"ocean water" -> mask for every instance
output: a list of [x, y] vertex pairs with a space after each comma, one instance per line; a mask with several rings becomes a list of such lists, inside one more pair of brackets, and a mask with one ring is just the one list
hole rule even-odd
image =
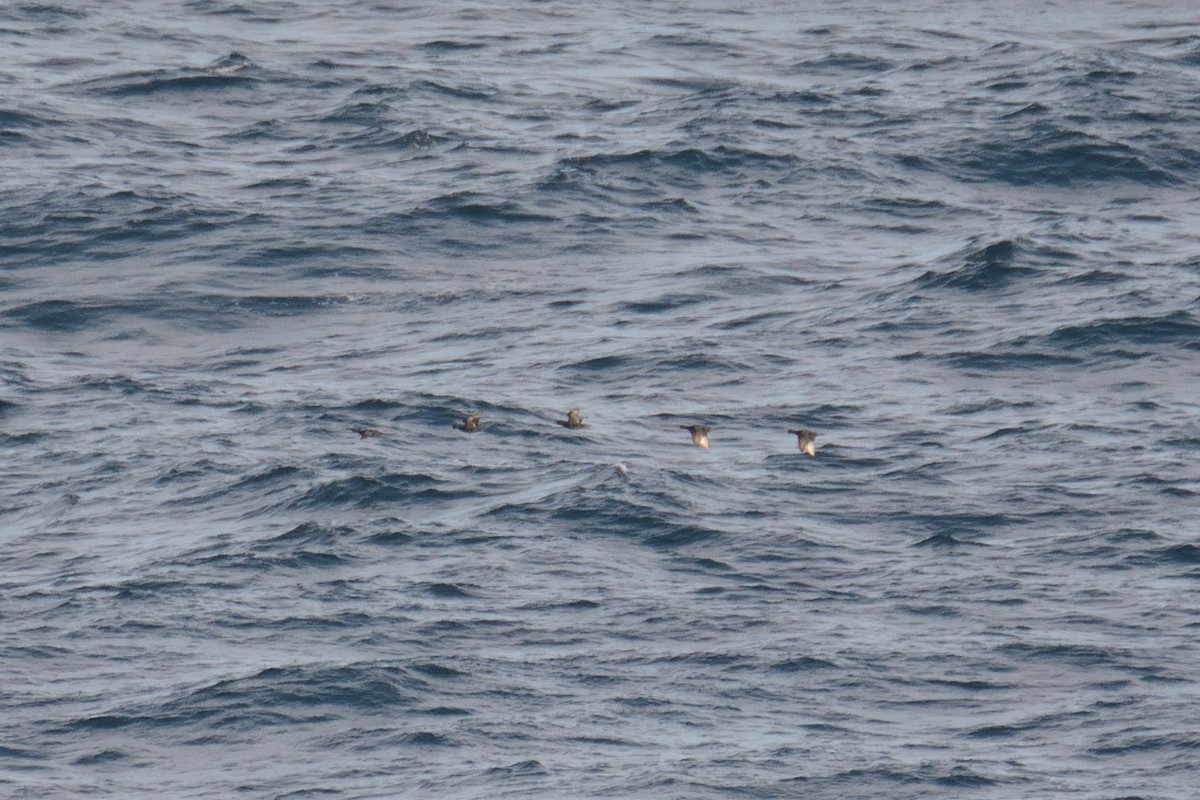
[[[1192, 799], [1200, 782], [1200, 473], [1200, 22], [1191, 3], [825, 3], [269, 2], [17, 2], [0, 5], [0, 790], [5, 798], [985, 798]], [[800, 453], [789, 427], [818, 431], [816, 458]], [[710, 450], [691, 446], [687, 424], [712, 426]], [[571, 431], [555, 423], [578, 405], [589, 427]], [[481, 433], [451, 427], [468, 412], [482, 413]]]

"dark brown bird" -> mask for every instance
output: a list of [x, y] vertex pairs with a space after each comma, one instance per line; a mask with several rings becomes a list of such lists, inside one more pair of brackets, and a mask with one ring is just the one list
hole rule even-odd
[[370, 428], [351, 428], [352, 432], [358, 433], [362, 439], [369, 438], [380, 437], [384, 435], [381, 430]]
[[697, 425], [681, 425], [680, 428], [687, 430], [691, 433], [693, 444], [704, 449], [709, 449], [709, 442], [708, 435], [710, 428], [705, 426]]
[[462, 431], [471, 433], [478, 432], [482, 429], [480, 423], [481, 417], [481, 413], [473, 413], [465, 416], [463, 422], [454, 424], [455, 428]]
[[810, 430], [804, 429], [789, 429], [788, 432], [796, 435], [799, 449], [810, 456], [816, 456], [815, 439], [818, 434]]
[[579, 408], [572, 408], [567, 414], [567, 419], [558, 421], [561, 426], [572, 429], [577, 429], [585, 427], [581, 413]]

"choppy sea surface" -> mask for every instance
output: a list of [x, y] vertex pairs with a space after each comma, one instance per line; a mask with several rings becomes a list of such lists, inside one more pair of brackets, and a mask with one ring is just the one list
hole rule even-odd
[[[1200, 782], [1200, 224], [1200, 25], [1192, 3], [712, 2], [123, 2], [4, 3], [0, 16], [0, 795], [9, 798], [1142, 798], [1191, 800]], [[817, 430], [817, 457], [802, 454], [789, 428]], [[688, 424], [711, 426], [709, 451], [691, 446]], [[469, 412], [482, 413], [481, 433], [452, 427]], [[588, 428], [555, 424], [577, 405]]]

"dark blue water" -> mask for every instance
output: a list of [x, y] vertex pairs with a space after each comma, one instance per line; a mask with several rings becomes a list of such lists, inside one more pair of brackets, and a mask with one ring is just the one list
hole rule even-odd
[[[1200, 754], [1200, 472], [1200, 25], [1191, 4], [871, 3], [339, 3], [6, 3], [0, 11], [0, 795], [13, 798], [1097, 798], [1193, 798]], [[801, 454], [789, 427], [817, 430], [817, 457]], [[711, 426], [711, 450], [691, 446], [687, 424]], [[576, 405], [589, 425], [575, 432], [555, 423]], [[485, 430], [468, 435], [451, 424], [480, 411]]]

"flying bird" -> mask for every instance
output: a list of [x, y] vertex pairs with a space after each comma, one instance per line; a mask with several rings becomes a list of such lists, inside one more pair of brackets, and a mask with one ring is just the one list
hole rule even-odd
[[681, 425], [680, 428], [687, 430], [691, 433], [693, 445], [705, 449], [709, 449], [709, 442], [708, 435], [710, 428], [705, 426], [697, 425]]
[[815, 457], [816, 453], [815, 440], [817, 433], [806, 429], [789, 429], [788, 432], [796, 435], [799, 449], [809, 455]]

